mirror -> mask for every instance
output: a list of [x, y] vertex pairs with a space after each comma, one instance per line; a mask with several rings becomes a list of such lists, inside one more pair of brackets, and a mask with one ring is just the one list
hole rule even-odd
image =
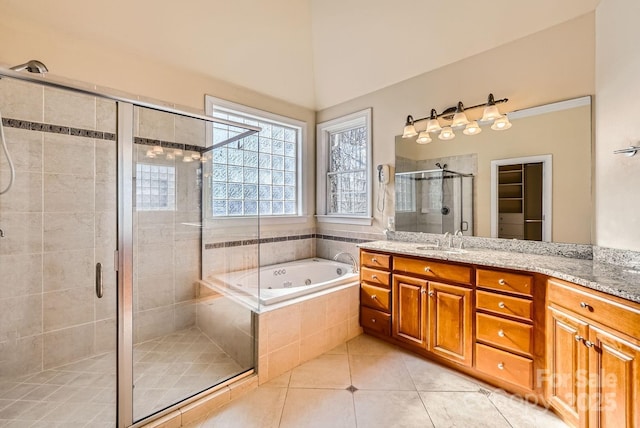
[[[397, 135], [395, 143], [395, 187], [396, 205], [395, 226], [398, 231], [445, 233], [446, 226], [438, 229], [436, 225], [457, 224], [458, 218], [469, 223], [468, 229], [465, 234], [483, 237], [499, 237], [500, 205], [505, 206], [501, 199], [500, 176], [501, 166], [526, 163], [528, 159], [549, 159], [544, 193], [547, 225], [545, 241], [590, 244], [592, 216], [591, 183], [592, 179], [592, 117], [590, 96], [517, 111], [508, 115], [513, 127], [504, 131], [492, 131], [489, 126], [483, 126], [480, 135], [465, 135], [458, 131], [454, 140], [440, 141], [434, 133], [432, 143], [423, 145], [415, 143], [415, 138], [404, 139]], [[470, 187], [457, 205], [469, 207], [461, 214], [449, 209], [444, 185], [436, 197], [440, 199], [441, 214], [433, 203], [424, 201], [438, 187], [425, 178], [438, 173], [424, 171], [443, 170], [474, 177], [465, 184]], [[455, 222], [435, 218], [448, 216], [449, 212], [457, 215]], [[449, 186], [449, 188], [462, 190], [465, 186]], [[509, 238], [520, 237], [516, 234], [508, 234]], [[454, 192], [455, 200], [462, 196]]]

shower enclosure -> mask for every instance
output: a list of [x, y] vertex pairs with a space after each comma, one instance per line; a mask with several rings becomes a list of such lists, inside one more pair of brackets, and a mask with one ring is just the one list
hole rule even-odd
[[[215, 142], [217, 147], [257, 133], [259, 128], [62, 85], [8, 70], [0, 70], [0, 109], [9, 152], [14, 164], [15, 181], [11, 189], [0, 197], [0, 413], [0, 426], [63, 426], [120, 427], [141, 425], [147, 417], [197, 398], [211, 388], [255, 367], [254, 311], [227, 298], [199, 288], [205, 258], [206, 236], [230, 229], [212, 221], [203, 221], [203, 193], [204, 171], [210, 171], [212, 139], [208, 137], [214, 122], [229, 129], [228, 140]], [[239, 220], [235, 230], [247, 239], [256, 239], [259, 231], [258, 217]], [[0, 155], [0, 189], [4, 189], [11, 175], [7, 158]], [[247, 259], [258, 259], [258, 245], [247, 248]], [[215, 261], [217, 270], [237, 268]]]
[[433, 233], [443, 233], [448, 232], [452, 234], [459, 230], [466, 235], [473, 235], [473, 175], [461, 173], [443, 168], [395, 173], [396, 197], [396, 226], [398, 230]]

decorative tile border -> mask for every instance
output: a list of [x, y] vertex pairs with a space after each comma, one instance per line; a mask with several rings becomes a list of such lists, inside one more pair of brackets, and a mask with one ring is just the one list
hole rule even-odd
[[[2, 118], [2, 123], [4, 127], [43, 132], [67, 135], [91, 138], [112, 141], [116, 141], [116, 134], [112, 133], [86, 129], [42, 123], [8, 118]], [[153, 146], [161, 146], [165, 148], [181, 149], [187, 151], [203, 152], [207, 149], [203, 147], [160, 140], [138, 137], [134, 137], [134, 144]]]
[[227, 241], [205, 244], [205, 250], [233, 247], [280, 242], [289, 241], [308, 239], [322, 239], [329, 240], [352, 243], [361, 243], [370, 242], [370, 240], [363, 239], [349, 238], [329, 235], [317, 234], [306, 234], [302, 235], [295, 235], [275, 237], [246, 240]]

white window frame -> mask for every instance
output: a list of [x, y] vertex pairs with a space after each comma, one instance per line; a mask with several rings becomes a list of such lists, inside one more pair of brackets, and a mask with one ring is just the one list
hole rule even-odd
[[[277, 114], [219, 98], [209, 95], [205, 95], [205, 110], [206, 114], [212, 116], [215, 110], [227, 112], [233, 114], [248, 116], [256, 120], [264, 119], [287, 126], [300, 128], [300, 137], [298, 143], [296, 170], [297, 202], [297, 215], [258, 215], [262, 224], [280, 224], [303, 223], [307, 221], [306, 198], [304, 190], [308, 180], [303, 169], [303, 161], [306, 155], [307, 127], [307, 123], [299, 120]], [[226, 217], [215, 217], [216, 221], [220, 220], [225, 222], [242, 224], [243, 220], [253, 216], [230, 216]], [[213, 144], [213, 133], [211, 123], [207, 123], [206, 134], [207, 147]]]
[[[345, 224], [372, 225], [372, 149], [372, 108], [367, 108], [317, 125], [317, 195], [317, 212], [316, 216], [319, 223], [340, 223]], [[340, 214], [327, 214], [327, 174], [329, 170], [329, 162], [330, 134], [362, 125], [363, 121], [367, 129], [367, 160], [366, 164], [367, 190], [367, 212], [362, 215], [355, 215], [347, 216]]]

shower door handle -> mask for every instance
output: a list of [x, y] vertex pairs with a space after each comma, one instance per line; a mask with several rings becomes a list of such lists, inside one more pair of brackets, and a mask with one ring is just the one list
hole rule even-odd
[[103, 297], [103, 283], [102, 264], [97, 262], [96, 266], [95, 279], [95, 287], [96, 295], [99, 299]]

